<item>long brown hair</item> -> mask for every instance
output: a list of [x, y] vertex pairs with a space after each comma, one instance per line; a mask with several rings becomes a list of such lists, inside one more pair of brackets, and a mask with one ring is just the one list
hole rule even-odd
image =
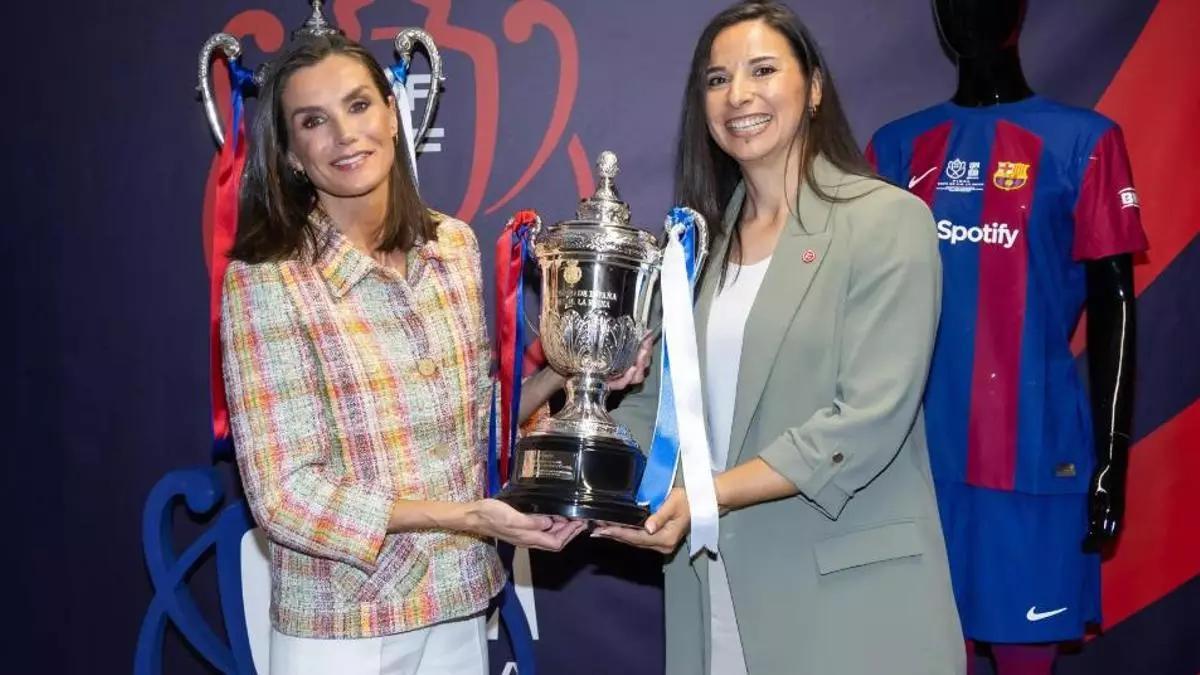
[[[807, 28], [790, 8], [778, 1], [749, 0], [729, 7], [713, 18], [704, 29], [693, 53], [685, 94], [676, 158], [675, 198], [677, 202], [694, 208], [704, 216], [713, 234], [724, 234], [723, 211], [741, 178], [741, 172], [735, 160], [723, 151], [711, 137], [706, 120], [706, 73], [714, 40], [723, 29], [748, 21], [761, 21], [785, 37], [807, 80], [820, 79], [821, 107], [815, 115], [809, 105], [810, 90], [806, 88], [799, 131], [801, 156], [795, 166], [815, 194], [831, 201], [842, 201], [831, 196], [816, 182], [811, 170], [815, 156], [822, 155], [838, 168], [849, 174], [874, 177], [875, 173], [858, 147], [842, 108], [833, 78], [817, 45]], [[721, 263], [722, 280], [735, 246], [729, 246]], [[735, 224], [732, 234], [740, 254], [740, 233]], [[705, 266], [713, 263], [711, 256]]]
[[[311, 182], [291, 170], [287, 160], [289, 138], [283, 112], [282, 94], [291, 75], [300, 69], [314, 65], [331, 55], [342, 55], [357, 59], [366, 69], [384, 101], [393, 94], [384, 73], [375, 59], [359, 44], [339, 34], [298, 38], [285, 54], [272, 64], [261, 91], [249, 134], [248, 156], [242, 179], [238, 209], [238, 230], [229, 258], [252, 263], [290, 259], [308, 251], [315, 257], [326, 243], [319, 238], [319, 231], [307, 218], [316, 205], [317, 195]], [[381, 251], [406, 250], [419, 241], [436, 238], [436, 222], [418, 195], [411, 173], [406, 143], [398, 138], [389, 178], [388, 206], [379, 247]]]

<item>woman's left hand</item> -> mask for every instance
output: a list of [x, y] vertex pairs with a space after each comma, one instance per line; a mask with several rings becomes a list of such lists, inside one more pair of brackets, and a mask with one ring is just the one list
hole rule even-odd
[[665, 555], [673, 552], [690, 530], [690, 518], [689, 503], [685, 491], [681, 488], [674, 488], [660, 509], [648, 518], [642, 528], [633, 528], [609, 525], [595, 528], [591, 536], [613, 539], [630, 545], [657, 551]]
[[654, 334], [648, 333], [641, 342], [633, 365], [621, 374], [606, 381], [610, 391], [618, 391], [642, 383], [651, 361], [651, 351], [654, 341]]

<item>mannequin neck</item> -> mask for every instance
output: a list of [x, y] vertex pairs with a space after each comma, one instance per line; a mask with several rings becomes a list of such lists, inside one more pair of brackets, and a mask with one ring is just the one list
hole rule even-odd
[[1012, 46], [990, 54], [969, 57], [959, 56], [957, 61], [958, 83], [952, 102], [965, 107], [982, 107], [1020, 101], [1032, 96], [1033, 92], [1024, 77], [1017, 48]]

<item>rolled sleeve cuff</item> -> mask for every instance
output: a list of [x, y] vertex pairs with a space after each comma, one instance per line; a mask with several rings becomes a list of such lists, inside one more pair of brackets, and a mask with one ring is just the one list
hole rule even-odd
[[840, 450], [821, 457], [818, 466], [811, 466], [786, 433], [759, 453], [759, 457], [774, 470], [789, 480], [801, 494], [831, 520], [837, 520], [852, 495], [835, 484], [833, 479], [847, 463], [850, 454]]
[[325, 507], [317, 512], [299, 508], [290, 508], [287, 502], [267, 514], [268, 518], [260, 523], [270, 537], [278, 543], [311, 556], [332, 559], [358, 568], [369, 574], [376, 570], [379, 557], [386, 541], [387, 531], [396, 497], [383, 490], [357, 486], [353, 488], [339, 490], [325, 502]]

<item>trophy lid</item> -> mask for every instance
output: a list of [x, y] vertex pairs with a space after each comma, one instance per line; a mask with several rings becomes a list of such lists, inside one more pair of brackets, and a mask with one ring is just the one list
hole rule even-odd
[[617, 256], [635, 264], [654, 265], [661, 259], [661, 251], [656, 238], [630, 224], [630, 210], [628, 204], [621, 200], [614, 182], [619, 170], [616, 154], [605, 150], [598, 156], [596, 165], [599, 176], [596, 189], [592, 196], [581, 200], [576, 211], [576, 219], [560, 222], [534, 235], [534, 248], [536, 257], [544, 265], [561, 257], [589, 259], [601, 254]]
[[614, 152], [606, 150], [598, 155], [596, 166], [599, 177], [596, 189], [592, 196], [581, 201], [576, 213], [580, 221], [593, 221], [604, 226], [629, 227], [630, 213], [628, 204], [621, 200], [615, 185], [615, 178], [619, 172], [618, 158]]
[[311, 0], [312, 12], [302, 27], [293, 32], [293, 39], [304, 37], [321, 37], [342, 32], [330, 24], [329, 24], [324, 15], [322, 10], [323, 0]]

